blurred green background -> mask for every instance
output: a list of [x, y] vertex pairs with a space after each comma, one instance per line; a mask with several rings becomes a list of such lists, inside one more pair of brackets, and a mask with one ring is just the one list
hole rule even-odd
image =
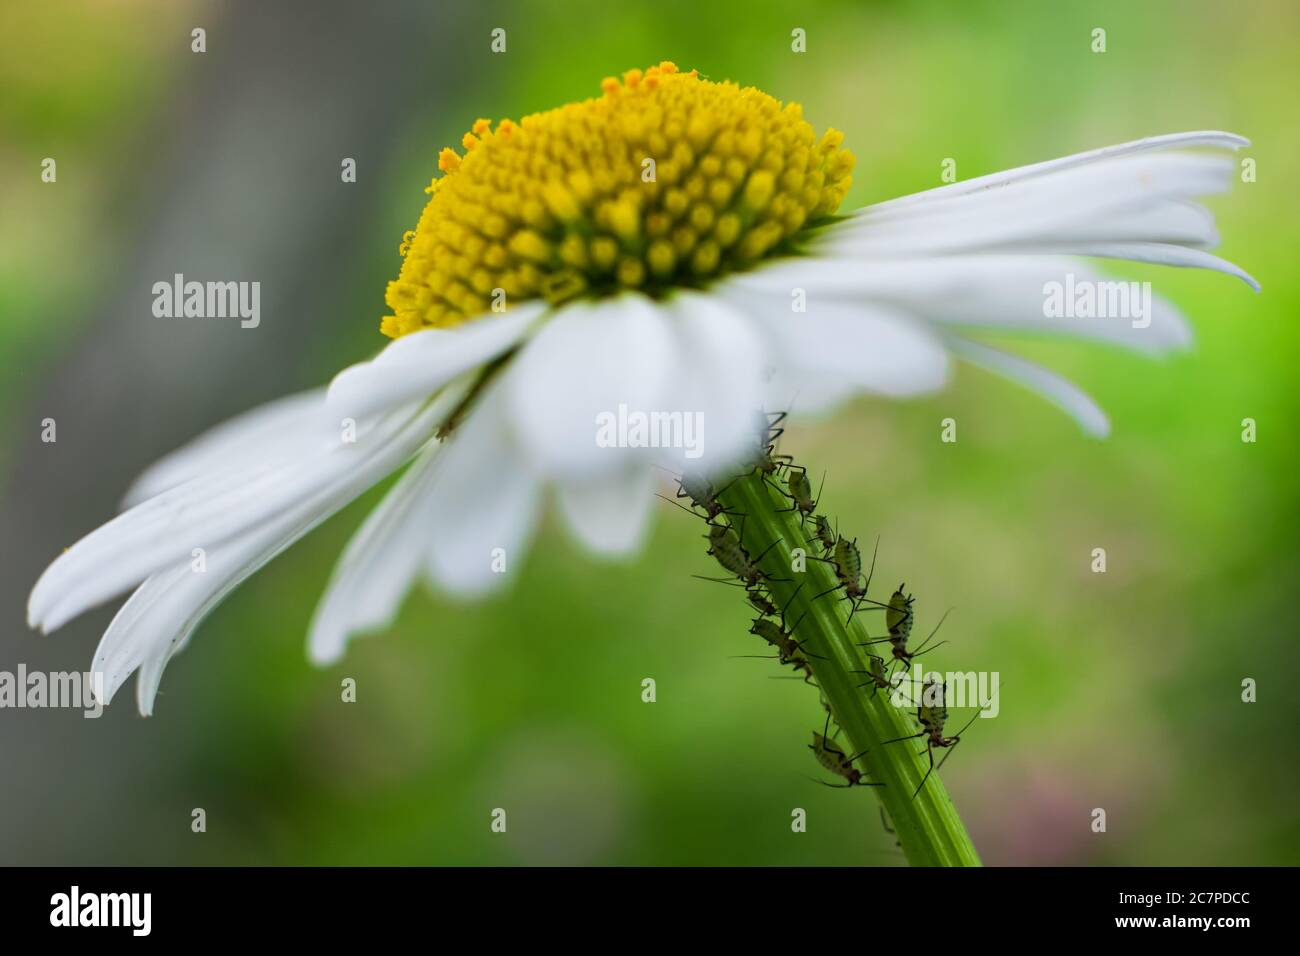
[[[23, 626], [26, 591], [57, 551], [108, 517], [133, 474], [201, 428], [276, 395], [317, 384], [382, 344], [376, 328], [401, 233], [415, 223], [437, 152], [480, 116], [501, 119], [596, 94], [601, 77], [666, 58], [800, 102], [814, 125], [841, 127], [858, 159], [850, 207], [934, 186], [947, 156], [962, 178], [1155, 133], [1210, 127], [1249, 135], [1259, 179], [1214, 202], [1227, 255], [1261, 279], [1262, 296], [1223, 275], [1133, 268], [1186, 310], [1198, 335], [1194, 352], [1157, 365], [1104, 347], [1038, 342], [1019, 349], [1078, 380], [1112, 415], [1113, 437], [1092, 442], [1051, 406], [969, 368], [941, 395], [900, 405], [862, 399], [827, 422], [790, 429], [785, 448], [828, 476], [822, 503], [846, 531], [882, 539], [879, 575], [915, 589], [920, 631], [953, 606], [933, 667], [1002, 671], [1002, 715], [976, 724], [943, 774], [988, 864], [1292, 864], [1298, 850], [1295, 582], [1297, 578], [1296, 399], [1300, 142], [1294, 99], [1300, 18], [1295, 3], [767, 2], [257, 4], [56, 1], [5, 5], [0, 20], [0, 390], [4, 615], [0, 668], [84, 670], [111, 608], [42, 639]], [[805, 742], [822, 717], [814, 692], [758, 661], [738, 595], [689, 576], [713, 572], [696, 523], [663, 504], [649, 546], [632, 564], [595, 564], [550, 519], [509, 592], [478, 606], [415, 592], [392, 630], [357, 641], [341, 665], [321, 671], [305, 662], [305, 630], [336, 556], [382, 490], [376, 489], [276, 561], [217, 610], [166, 672], [155, 719], [138, 718], [129, 692], [98, 722], [65, 711], [0, 711], [0, 862], [12, 863], [901, 864], [869, 793], [820, 788]], [[149, 286], [174, 272], [263, 282], [262, 328], [154, 320]], [[958, 418], [959, 443], [940, 444], [939, 421]], [[358, 158], [358, 183], [339, 183], [343, 156]], [[507, 54], [489, 53], [489, 30], [507, 28]], [[508, 835], [489, 832], [492, 808], [508, 809]], [[39, 442], [43, 417], [59, 421], [58, 445]], [[39, 182], [43, 157], [58, 159], [58, 184]], [[808, 810], [808, 833], [791, 833], [791, 808]], [[1244, 677], [1259, 681], [1259, 703], [1240, 702]], [[1089, 572], [1094, 547], [1107, 548], [1108, 573]], [[208, 53], [190, 52], [192, 28], [206, 28]], [[1258, 420], [1258, 443], [1241, 442], [1242, 418]], [[807, 54], [790, 52], [792, 28], [807, 30]], [[190, 832], [192, 808], [207, 810], [207, 833]], [[658, 702], [641, 703], [642, 678], [657, 680]], [[356, 678], [357, 703], [339, 701], [343, 678]], [[1107, 809], [1107, 833], [1089, 830], [1095, 807]], [[1107, 30], [1107, 52], [1090, 52], [1093, 28]]]

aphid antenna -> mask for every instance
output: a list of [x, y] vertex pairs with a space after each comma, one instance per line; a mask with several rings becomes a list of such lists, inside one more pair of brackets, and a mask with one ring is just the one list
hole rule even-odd
[[705, 518], [706, 523], [712, 523], [708, 518], [692, 508], [687, 507], [661, 493], [656, 492], [656, 496], [696, 518]]
[[873, 552], [871, 564], [867, 575], [864, 587], [864, 594], [869, 591], [876, 564], [880, 539], [880, 535], [878, 534], [873, 548]]
[[691, 577], [708, 582], [724, 584], [729, 586], [748, 587], [744, 582], [736, 579], [710, 577], [696, 574], [692, 574]]
[[917, 650], [918, 654], [924, 649], [929, 642], [937, 633], [953, 609], [950, 607], [945, 611], [940, 620], [924, 641], [918, 646]]
[[936, 769], [941, 769], [944, 763], [952, 753], [963, 738], [964, 733], [973, 725], [974, 721], [980, 717], [982, 710], [976, 713], [962, 728], [954, 737], [948, 738], [955, 741], [940, 760]]
[[947, 644], [949, 642], [945, 640], [928, 648], [914, 652], [908, 652], [906, 656], [907, 656], [909, 662], [934, 650]]

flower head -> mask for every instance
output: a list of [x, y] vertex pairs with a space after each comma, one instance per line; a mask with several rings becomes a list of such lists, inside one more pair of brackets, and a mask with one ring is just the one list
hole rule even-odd
[[425, 328], [450, 326], [489, 312], [495, 295], [515, 301], [540, 297], [552, 303], [635, 288], [658, 296], [675, 287], [695, 286], [777, 252], [808, 223], [835, 211], [849, 188], [854, 156], [842, 148], [843, 134], [831, 129], [818, 138], [797, 104], [784, 105], [757, 89], [713, 82], [665, 63], [604, 80], [602, 96], [523, 118], [522, 122], [478, 120], [463, 139], [464, 155], [444, 148], [438, 163], [443, 174], [429, 185], [430, 199], [415, 230], [401, 244], [404, 259], [398, 279], [388, 286], [384, 333], [394, 338]]
[[[387, 626], [412, 582], [423, 574], [454, 593], [478, 594], [499, 584], [525, 551], [548, 486], [575, 536], [594, 552], [620, 555], [636, 548], [646, 525], [658, 469], [707, 473], [743, 464], [755, 448], [754, 419], [760, 409], [824, 410], [859, 392], [894, 397], [930, 392], [944, 384], [953, 355], [1021, 382], [1067, 410], [1092, 434], [1105, 434], [1107, 418], [1090, 398], [1057, 375], [978, 341], [982, 329], [1070, 335], [1158, 354], [1185, 345], [1191, 336], [1177, 309], [1156, 296], [1140, 300], [1134, 320], [1073, 307], [1055, 315], [1044, 298], [1054, 285], [1097, 290], [1106, 282], [1083, 258], [1109, 258], [1226, 272], [1258, 288], [1247, 273], [1207, 251], [1218, 242], [1212, 216], [1194, 200], [1226, 190], [1235, 167], [1221, 152], [1247, 142], [1229, 133], [1198, 132], [1156, 137], [973, 179], [832, 217], [847, 190], [853, 161], [834, 130], [817, 137], [798, 109], [752, 89], [711, 82], [666, 64], [604, 83], [602, 96], [513, 123], [478, 120], [458, 151], [444, 150], [419, 226], [403, 240], [400, 277], [389, 286], [383, 331], [395, 339], [374, 358], [342, 371], [327, 388], [254, 409], [158, 462], [129, 491], [126, 511], [65, 551], [42, 575], [28, 600], [31, 625], [51, 631], [97, 604], [134, 588], [95, 651], [109, 697], [137, 670], [139, 708], [150, 713], [163, 669], [215, 603], [266, 562], [381, 478], [409, 466], [346, 548], [311, 627], [310, 652], [318, 662], [339, 658], [350, 636]], [[191, 563], [196, 547], [206, 554], [202, 574]]]

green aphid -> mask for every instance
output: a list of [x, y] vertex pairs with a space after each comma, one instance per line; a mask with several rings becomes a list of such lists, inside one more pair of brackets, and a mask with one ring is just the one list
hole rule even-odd
[[767, 618], [755, 618], [751, 625], [750, 632], [757, 635], [778, 651], [780, 664], [793, 666], [798, 670], [808, 671], [809, 665], [801, 644], [788, 632], [775, 622]]
[[[856, 544], [856, 539], [850, 540], [841, 536], [837, 536], [828, 556], [822, 559], [833, 566], [837, 581], [836, 585], [814, 596], [813, 601], [836, 590], [843, 589], [845, 597], [853, 603], [854, 607], [849, 616], [850, 621], [862, 599], [865, 598], [870, 582], [870, 574], [863, 583], [861, 556]], [[873, 552], [872, 570], [874, 570], [875, 556]]]
[[726, 509], [718, 499], [718, 492], [709, 480], [698, 474], [683, 474], [679, 481], [679, 488], [676, 498], [688, 498], [694, 506], [702, 509], [710, 522], [719, 515], [726, 513]]
[[913, 607], [914, 599], [912, 595], [905, 593], [905, 584], [900, 584], [887, 603], [869, 602], [877, 605], [875, 609], [885, 609], [885, 626], [890, 636], [865, 642], [866, 646], [887, 641], [891, 644], [892, 657], [908, 667], [912, 660], [929, 650], [942, 646], [944, 642], [931, 646], [930, 642], [944, 622], [949, 612], [946, 612], [934, 629], [922, 644], [914, 650], [909, 650], [908, 646], [915, 618]]
[[791, 508], [782, 510], [789, 511], [795, 511], [799, 513], [801, 522], [814, 513], [817, 505], [817, 500], [813, 495], [813, 491], [806, 470], [800, 467], [792, 467], [785, 478], [788, 490], [786, 494], [793, 503]]
[[842, 785], [831, 784], [820, 781], [825, 786], [843, 788], [858, 786], [882, 786], [883, 784], [866, 781], [863, 773], [854, 766], [854, 762], [861, 754], [851, 758], [836, 744], [822, 734], [814, 731], [810, 748], [818, 762], [824, 769], [844, 779], [846, 783]]
[[[961, 740], [964, 733], [979, 716], [978, 711], [959, 733], [950, 737], [943, 735], [948, 716], [946, 705], [946, 684], [931, 676], [923, 685], [921, 699], [917, 704], [916, 719], [923, 729], [918, 733], [886, 741], [885, 744], [924, 738], [929, 762], [929, 768], [912, 796], [914, 800], [934, 770], [940, 768]], [[936, 768], [933, 751], [936, 747], [948, 749]]]
[[832, 528], [830, 521], [826, 517], [819, 515], [814, 515], [814, 522], [815, 535], [823, 550], [823, 557], [828, 556], [833, 552], [838, 536]]
[[786, 626], [784, 610], [781, 609], [780, 624], [766, 617], [757, 618], [752, 621], [750, 632], [759, 636], [778, 652], [778, 659], [782, 665], [788, 665], [803, 673], [805, 682], [810, 682], [813, 675], [808, 657], [812, 655], [805, 651], [801, 643], [793, 636], [807, 611], [790, 628]]
[[746, 593], [746, 597], [751, 606], [765, 616], [773, 616], [779, 614], [779, 608], [770, 600], [769, 596], [756, 589], [747, 589]]
[[777, 426], [786, 418], [786, 412], [780, 413], [758, 413], [756, 417], [755, 442], [753, 452], [751, 456], [753, 465], [761, 474], [769, 476], [775, 474], [779, 469], [793, 460], [790, 456], [775, 454], [776, 444], [785, 430]]
[[716, 558], [723, 568], [739, 577], [745, 577], [752, 566], [739, 538], [733, 530], [727, 526], [710, 524], [708, 538], [710, 545], [708, 553]]
[[872, 697], [881, 689], [889, 689], [893, 686], [890, 677], [886, 670], [884, 658], [874, 654], [868, 654], [868, 668], [864, 670], [853, 670], [855, 674], [865, 675], [867, 679], [859, 687], [873, 686]]
[[743, 582], [746, 588], [752, 589], [767, 577], [758, 565], [764, 555], [779, 543], [781, 539], [777, 539], [755, 558], [751, 559], [737, 535], [729, 526], [710, 524], [708, 539], [710, 546], [707, 553], [716, 558], [722, 567]]

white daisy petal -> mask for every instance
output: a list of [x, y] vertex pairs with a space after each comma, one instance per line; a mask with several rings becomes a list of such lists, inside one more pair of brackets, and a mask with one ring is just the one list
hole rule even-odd
[[184, 638], [164, 652], [154, 652], [146, 654], [137, 671], [136, 686], [137, 708], [142, 716], [152, 716], [155, 703], [165, 669], [170, 660], [185, 649], [194, 633], [192, 628]]
[[141, 504], [83, 538], [55, 560], [37, 582], [29, 599], [29, 623], [50, 632], [92, 607], [141, 582], [156, 571], [188, 558], [196, 547], [206, 551], [285, 510], [359, 474], [369, 474], [378, 462], [391, 462], [370, 483], [404, 462], [432, 433], [440, 417], [448, 414], [457, 389], [447, 389], [436, 401], [389, 415], [359, 432], [355, 443], [337, 441], [323, 452], [262, 467], [243, 475], [236, 472], [197, 478]]
[[1235, 150], [1250, 145], [1250, 141], [1238, 135], [1220, 131], [1196, 131], [1150, 137], [1002, 171], [905, 196], [869, 207], [871, 211], [894, 209], [974, 194], [1101, 162], [1144, 153], [1203, 147], [1223, 148]]
[[317, 608], [309, 633], [309, 655], [315, 664], [330, 664], [342, 656], [349, 637], [356, 633], [383, 628], [391, 623], [410, 587], [419, 574], [430, 536], [435, 533], [429, 513], [435, 474], [434, 460], [441, 446], [431, 443], [417, 458], [353, 536], [339, 560], [326, 591]]
[[269, 457], [282, 455], [289, 444], [306, 445], [320, 440], [323, 428], [329, 427], [325, 410], [325, 389], [321, 388], [292, 395], [266, 403], [212, 428], [180, 448], [155, 462], [138, 477], [124, 496], [123, 506], [128, 508], [202, 474], [265, 460]]
[[210, 476], [201, 476], [149, 499], [88, 534], [57, 558], [39, 579], [29, 599], [29, 621], [47, 632], [142, 581], [152, 573], [189, 555], [196, 548], [208, 549], [308, 496], [315, 489], [358, 467], [366, 458], [383, 449], [411, 416], [397, 413], [359, 433], [356, 443], [342, 443], [336, 435], [332, 446], [269, 463], [258, 463], [245, 469], [229, 468]]
[[826, 258], [770, 266], [729, 281], [737, 288], [762, 293], [763, 299], [780, 302], [794, 285], [805, 289], [811, 303], [817, 297], [846, 302], [874, 303], [943, 326], [970, 326], [1038, 334], [1061, 335], [1110, 342], [1153, 355], [1186, 346], [1192, 336], [1180, 312], [1159, 296], [1152, 296], [1150, 322], [1110, 318], [1075, 318], [1048, 314], [1048, 286], [1111, 282], [1080, 259], [1049, 255], [975, 254], [862, 262]]
[[436, 475], [430, 494], [429, 534], [427, 544], [427, 568], [431, 578], [449, 592], [466, 597], [483, 595], [503, 584], [507, 574], [499, 571], [501, 559], [509, 571], [519, 564], [535, 529], [541, 502], [541, 483], [522, 460], [511, 438], [504, 409], [506, 382], [492, 386], [480, 399], [480, 403], [450, 437], [434, 468]]
[[623, 474], [583, 483], [564, 483], [559, 488], [559, 501], [562, 513], [569, 527], [580, 541], [596, 554], [611, 556], [627, 555], [638, 550], [644, 540], [654, 497], [655, 476], [651, 468], [635, 467]]
[[1149, 209], [1228, 190], [1236, 167], [1227, 157], [1168, 154], [1133, 158], [1079, 168], [999, 190], [972, 194], [942, 203], [924, 204], [901, 210], [865, 210], [857, 216], [829, 227], [811, 245], [815, 249], [828, 247], [861, 255], [941, 254], [1068, 237], [1073, 231], [1101, 233], [1104, 239], [1125, 237], [1105, 234], [1113, 222], [1134, 218]]
[[584, 479], [621, 471], [629, 458], [645, 458], [644, 449], [604, 447], [596, 441], [602, 416], [618, 416], [620, 406], [645, 413], [672, 410], [671, 378], [678, 356], [678, 344], [657, 306], [642, 295], [629, 294], [605, 302], [572, 304], [559, 311], [519, 353], [507, 375], [507, 406], [519, 440], [528, 458], [540, 473], [550, 476]]
[[758, 326], [720, 296], [691, 292], [678, 293], [670, 304], [683, 358], [675, 391], [679, 397], [672, 410], [684, 412], [677, 447], [668, 448], [662, 460], [679, 471], [686, 469], [710, 474], [728, 467], [753, 450], [754, 417], [765, 407], [763, 373], [770, 359]]
[[[1205, 145], [1236, 148], [1246, 141], [1229, 135], [1212, 133], [1159, 137], [982, 178], [867, 208], [817, 233], [808, 244], [811, 252], [831, 260], [860, 259], [882, 266], [892, 259], [910, 263], [922, 257], [969, 257], [971, 253], [1098, 256], [1222, 271], [1259, 288], [1249, 275], [1232, 264], [1200, 251], [1214, 246], [1218, 239], [1211, 213], [1190, 200], [1228, 190], [1235, 175], [1236, 165], [1227, 157], [1171, 151], [1171, 147]], [[1135, 347], [1160, 348], [1185, 340], [1175, 322], [1165, 332], [1125, 337]]]
[[1180, 245], [1155, 242], [1117, 242], [1077, 242], [1056, 251], [1092, 257], [1109, 258], [1187, 268], [1197, 268], [1220, 272], [1239, 278], [1256, 292], [1260, 291], [1260, 285], [1254, 277], [1236, 265], [1201, 249], [1188, 248]]
[[1106, 437], [1110, 428], [1107, 416], [1089, 396], [1076, 386], [1059, 376], [1029, 361], [953, 335], [947, 340], [954, 353], [963, 359], [1018, 383], [1036, 392], [1069, 414], [1090, 434], [1096, 437]]
[[459, 389], [451, 389], [404, 420], [404, 427], [391, 436], [385, 444], [309, 496], [250, 526], [242, 533], [206, 551], [203, 571], [196, 571], [189, 560], [177, 562], [151, 576], [119, 610], [95, 653], [92, 670], [104, 673], [106, 700], [110, 699], [134, 670], [147, 664], [146, 685], [139, 693], [143, 713], [149, 712], [162, 667], [187, 639], [206, 614], [235, 587], [274, 557], [411, 456], [428, 439], [433, 427], [449, 413], [462, 394]]
[[522, 303], [501, 315], [487, 315], [451, 329], [427, 329], [398, 338], [373, 360], [349, 367], [335, 377], [328, 389], [328, 404], [335, 414], [360, 419], [428, 395], [464, 372], [498, 356], [516, 344], [528, 329], [549, 307], [544, 301]]
[[[949, 363], [941, 339], [924, 324], [908, 318], [903, 312], [878, 304], [851, 301], [818, 295], [815, 270], [791, 269], [780, 289], [760, 294], [738, 284], [723, 292], [732, 303], [748, 307], [775, 340], [774, 362], [789, 373], [814, 383], [818, 380], [841, 383], [862, 390], [895, 397], [920, 394], [937, 389], [946, 381]], [[804, 313], [791, 308], [793, 289], [802, 289], [806, 294]]]

